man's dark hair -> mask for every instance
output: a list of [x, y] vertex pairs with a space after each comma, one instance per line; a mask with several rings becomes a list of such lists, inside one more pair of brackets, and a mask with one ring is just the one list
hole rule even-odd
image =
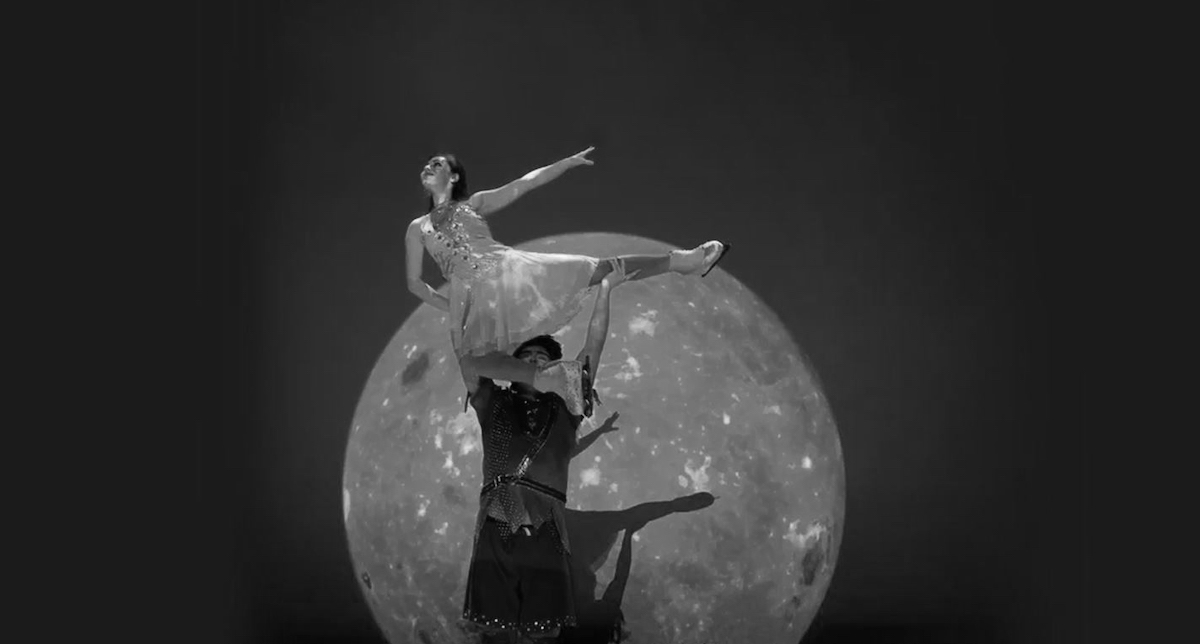
[[513, 354], [514, 357], [519, 355], [527, 346], [539, 346], [546, 350], [552, 360], [558, 360], [562, 359], [562, 349], [561, 344], [550, 335], [541, 335], [526, 341], [519, 345]]

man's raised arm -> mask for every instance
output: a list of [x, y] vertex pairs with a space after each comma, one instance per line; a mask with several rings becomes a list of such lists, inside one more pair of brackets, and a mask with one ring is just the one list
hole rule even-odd
[[585, 342], [577, 358], [581, 362], [590, 366], [592, 379], [594, 383], [603, 350], [608, 334], [610, 315], [610, 297], [612, 289], [629, 278], [625, 273], [623, 263], [618, 260], [609, 260], [612, 264], [612, 269], [602, 280], [598, 288], [594, 307]]

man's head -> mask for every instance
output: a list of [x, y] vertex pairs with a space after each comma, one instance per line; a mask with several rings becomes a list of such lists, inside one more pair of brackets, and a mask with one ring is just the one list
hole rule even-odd
[[513, 354], [516, 358], [532, 364], [536, 364], [540, 367], [548, 362], [562, 359], [562, 345], [550, 335], [541, 335], [526, 341], [519, 345]]
[[[516, 358], [539, 367], [553, 360], [558, 360], [562, 358], [562, 347], [551, 335], [541, 335], [526, 341], [519, 345], [512, 355]], [[514, 391], [522, 395], [533, 396], [537, 390], [523, 382], [514, 382], [510, 385]]]

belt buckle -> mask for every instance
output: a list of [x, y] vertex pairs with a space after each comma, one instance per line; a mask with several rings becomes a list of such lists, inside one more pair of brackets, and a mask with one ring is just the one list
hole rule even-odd
[[494, 477], [485, 487], [489, 486], [494, 489], [502, 485], [507, 483], [511, 483], [514, 478], [509, 475], [502, 474]]

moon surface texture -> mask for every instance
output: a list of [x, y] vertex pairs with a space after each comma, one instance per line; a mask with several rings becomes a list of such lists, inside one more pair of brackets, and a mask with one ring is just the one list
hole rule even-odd
[[[668, 274], [622, 285], [613, 291], [610, 332], [596, 380], [602, 403], [579, 429], [583, 438], [617, 411], [616, 423], [571, 462], [568, 529], [573, 546], [599, 535], [601, 548], [574, 554], [598, 565], [583, 594], [599, 601], [620, 570], [618, 551], [631, 549], [619, 605], [629, 642], [794, 644], [802, 638], [825, 595], [835, 567], [844, 522], [845, 478], [840, 442], [831, 410], [812, 369], [774, 312], [722, 267], [703, 278]], [[445, 313], [422, 304], [403, 324], [379, 357], [358, 403], [349, 435], [343, 474], [344, 522], [358, 583], [382, 631], [392, 644], [475, 642], [460, 620], [482, 478], [480, 429], [473, 410], [464, 411], [464, 387], [452, 352]], [[625, 253], [664, 253], [674, 246], [626, 234], [588, 233], [543, 238], [518, 246], [525, 250], [578, 253], [601, 257]], [[624, 534], [633, 510], [699, 492], [709, 492], [718, 498], [706, 508], [638, 515], [643, 523]], [[581, 349], [594, 298], [589, 297], [577, 317], [557, 335], [569, 358]]]

